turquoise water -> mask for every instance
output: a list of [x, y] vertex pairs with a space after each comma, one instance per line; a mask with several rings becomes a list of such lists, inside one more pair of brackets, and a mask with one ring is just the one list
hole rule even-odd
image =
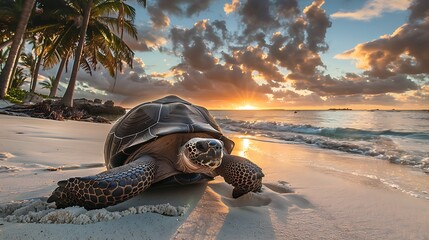
[[353, 154], [364, 155], [420, 169], [425, 172], [429, 173], [429, 111], [296, 111], [282, 111], [210, 111], [224, 131], [230, 131], [248, 135], [266, 137], [293, 143], [305, 144], [319, 148], [335, 150]]

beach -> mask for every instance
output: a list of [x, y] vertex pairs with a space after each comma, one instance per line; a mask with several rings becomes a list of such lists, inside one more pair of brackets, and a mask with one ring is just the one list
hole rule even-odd
[[[418, 168], [404, 166], [370, 156], [349, 153], [331, 149], [316, 148], [308, 145], [230, 131], [226, 133], [236, 144], [233, 153], [248, 158], [261, 167], [264, 173], [262, 192], [247, 194], [237, 199], [231, 197], [232, 188], [218, 176], [213, 181], [203, 184], [155, 189], [151, 189], [128, 201], [106, 209], [89, 211], [75, 207], [57, 210], [44, 202], [56, 186], [56, 182], [71, 177], [93, 175], [105, 170], [103, 152], [105, 138], [112, 125], [71, 121], [58, 121], [0, 115], [0, 239], [429, 239], [429, 176]], [[389, 176], [402, 179], [401, 185], [395, 184]]]

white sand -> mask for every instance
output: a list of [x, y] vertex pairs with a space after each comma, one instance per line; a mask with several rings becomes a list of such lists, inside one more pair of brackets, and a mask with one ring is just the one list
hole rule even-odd
[[[63, 122], [0, 115], [0, 239], [216, 239], [429, 239], [429, 176], [417, 171], [376, 159], [362, 157], [300, 145], [276, 143], [235, 137], [236, 145], [235, 153], [249, 158], [263, 168], [265, 175], [263, 193], [249, 194], [237, 199], [231, 199], [232, 188], [219, 177], [207, 184], [150, 190], [128, 201], [106, 209], [89, 211], [76, 207], [58, 210], [43, 201], [55, 188], [57, 181], [71, 177], [91, 175], [102, 171], [104, 139], [111, 125], [67, 121]], [[398, 176], [417, 186], [413, 190], [396, 183], [388, 176]]]

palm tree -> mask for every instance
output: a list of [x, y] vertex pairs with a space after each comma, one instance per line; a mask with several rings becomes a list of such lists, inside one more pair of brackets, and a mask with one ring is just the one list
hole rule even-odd
[[53, 84], [55, 80], [55, 77], [54, 76], [50, 76], [47, 78], [49, 79], [39, 83], [41, 86], [42, 84], [42, 89], [46, 89], [51, 90], [53, 88]]
[[[40, 19], [31, 18], [33, 24], [27, 32], [31, 36], [43, 32], [47, 39], [52, 40], [45, 48], [43, 52], [43, 59], [39, 57], [39, 63], [43, 62], [43, 68], [49, 68], [61, 62], [57, 75], [56, 80], [53, 85], [50, 95], [55, 96], [56, 91], [60, 77], [69, 58], [74, 58], [76, 63], [74, 67], [68, 93], [65, 98], [70, 104], [65, 105], [72, 105], [72, 97], [78, 69], [80, 67], [91, 73], [91, 68], [95, 69], [98, 64], [102, 64], [109, 72], [113, 77], [121, 66], [122, 62], [132, 65], [134, 53], [123, 41], [123, 30], [125, 29], [130, 36], [136, 37], [137, 33], [133, 23], [135, 14], [135, 10], [130, 6], [124, 3], [126, 0], [75, 0], [71, 1], [63, 0], [38, 0], [38, 6], [42, 6], [44, 10], [44, 14], [39, 16]], [[10, 43], [10, 37], [2, 31], [0, 34], [0, 47], [8, 46]], [[21, 2], [28, 7], [29, 0], [2, 0], [1, 6], [6, 2], [15, 7]], [[0, 87], [4, 94], [8, 89], [3, 87], [5, 77], [0, 78]], [[2, 25], [5, 14], [2, 15], [2, 11], [6, 8], [0, 7], [0, 25]], [[87, 26], [86, 21], [82, 21], [82, 16], [85, 12], [88, 13]], [[137, 0], [141, 4], [146, 5], [146, 0]], [[114, 30], [121, 33], [119, 38], [114, 32]], [[13, 34], [13, 29], [4, 32]], [[38, 71], [33, 70], [36, 78]], [[86, 25], [87, 31], [82, 31]], [[81, 41], [80, 48], [75, 48], [77, 47]], [[83, 33], [79, 35], [79, 30]], [[6, 70], [1, 74], [6, 74]], [[28, 9], [23, 6], [22, 9]]]
[[[116, 27], [116, 31], [121, 31], [125, 28], [126, 32], [135, 38], [137, 34], [133, 23], [135, 12], [134, 8], [126, 4], [121, 0], [89, 0], [85, 8], [78, 47], [74, 56], [75, 60], [69, 84], [61, 101], [65, 105], [70, 106], [74, 105], [72, 101], [75, 87], [77, 74], [81, 58], [83, 51], [86, 56], [94, 69], [95, 69], [98, 63], [102, 64], [109, 72], [112, 77], [117, 73], [117, 65], [118, 61], [123, 61], [132, 66], [134, 53], [124, 42], [122, 38], [117, 36], [112, 30]], [[118, 11], [118, 15], [116, 18], [111, 15]], [[94, 5], [89, 10], [88, 8], [94, 1]]]
[[61, 61], [60, 65], [55, 78], [52, 83], [52, 87], [50, 88], [50, 92], [49, 97], [52, 98], [56, 97], [56, 94], [58, 87], [61, 77], [61, 76], [66, 64], [67, 64], [69, 56], [69, 55], [68, 51]]
[[25, 73], [24, 69], [25, 70], [24, 68], [18, 66], [16, 69], [14, 76], [12, 79], [12, 80], [10, 83], [10, 88], [20, 88], [23, 84], [27, 78], [29, 76]]
[[[36, 64], [36, 60], [34, 56], [31, 52], [27, 52], [29, 53], [22, 53], [20, 57], [21, 61], [20, 60], [20, 65], [24, 67], [28, 70], [30, 78], [31, 79], [34, 74], [34, 69]], [[31, 89], [31, 85], [30, 83], [30, 87]]]
[[[51, 97], [55, 97], [62, 74], [68, 63], [69, 59], [73, 57], [73, 51], [76, 47], [79, 35], [79, 30], [82, 20], [82, 12], [79, 4], [83, 5], [83, 1], [76, 1], [72, 2], [68, 2], [60, 7], [54, 7], [51, 11], [51, 16], [53, 16], [53, 21], [45, 20], [45, 24], [41, 24], [41, 26], [36, 30], [50, 33], [49, 44], [46, 45], [43, 58], [43, 65], [44, 69], [49, 69], [60, 63], [54, 82], [49, 95]], [[82, 56], [80, 65], [84, 70], [90, 74], [92, 74], [90, 63]]]
[[[14, 34], [16, 29], [22, 12], [23, 12], [24, 6], [26, 0], [1, 0], [0, 7], [0, 41], [3, 41], [0, 44], [0, 51], [2, 52], [4, 48], [9, 47], [12, 43]], [[33, 32], [33, 29], [39, 25], [43, 25], [45, 22], [39, 23], [36, 20], [42, 15], [43, 11], [42, 9], [37, 7], [48, 5], [46, 4], [52, 5], [53, 2], [58, 8], [58, 2], [62, 2], [65, 0], [36, 0], [36, 6], [34, 9], [34, 15], [32, 15], [27, 24], [27, 29], [24, 36], [22, 43], [24, 43], [25, 39], [30, 38], [31, 39], [40, 34], [37, 30]], [[41, 58], [39, 58], [39, 61], [33, 61], [33, 65], [29, 65], [27, 66], [31, 74], [30, 78], [32, 79], [37, 78], [38, 69], [41, 62]], [[11, 71], [12, 71], [11, 75], [14, 76], [14, 72], [20, 58], [16, 58]], [[50, 11], [44, 13], [45, 18], [49, 19], [51, 15]], [[18, 49], [17, 54], [20, 55], [21, 49], [24, 44], [21, 44]], [[38, 54], [35, 56], [39, 56], [42, 54]], [[34, 90], [34, 86], [32, 89]]]
[[33, 72], [31, 76], [31, 87], [30, 92], [34, 92], [37, 84], [38, 75], [42, 61], [43, 58], [46, 53], [46, 49], [50, 42], [50, 41], [49, 37], [46, 37], [44, 33], [38, 33], [33, 36], [33, 51], [35, 52], [35, 56], [36, 60], [34, 64]]
[[0, 4], [0, 40], [1, 42], [0, 47], [0, 51], [7, 47], [10, 47], [13, 41], [13, 36], [17, 26], [21, 12], [22, 12], [24, 1], [22, 0], [2, 0]]
[[1, 74], [0, 79], [0, 99], [4, 99], [6, 95], [8, 86], [11, 79], [14, 66], [15, 62], [19, 55], [18, 51], [23, 41], [29, 19], [36, 1], [37, 0], [25, 0], [22, 11], [20, 19], [18, 23], [11, 47], [9, 51], [8, 60], [7, 58], [6, 64]]
[[71, 76], [69, 83], [69, 84], [63, 97], [61, 101], [64, 105], [69, 106], [73, 106], [73, 98], [74, 90], [76, 82], [77, 75], [80, 65], [80, 61], [84, 45], [86, 30], [87, 30], [90, 17], [91, 10], [92, 8], [93, 0], [88, 0], [86, 4], [82, 22], [78, 47], [76, 48], [75, 57], [74, 63]]

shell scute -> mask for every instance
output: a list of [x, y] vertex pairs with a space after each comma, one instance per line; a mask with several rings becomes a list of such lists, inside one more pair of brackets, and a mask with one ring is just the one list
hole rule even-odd
[[111, 168], [123, 165], [126, 158], [142, 145], [159, 137], [177, 133], [185, 133], [202, 132], [207, 133], [224, 142], [226, 151], [231, 153], [234, 143], [223, 135], [220, 128], [208, 111], [208, 110], [202, 107], [194, 105], [176, 96], [168, 96], [155, 101], [141, 104], [132, 109], [125, 115], [115, 123], [106, 140], [105, 147], [105, 160], [107, 168]]

